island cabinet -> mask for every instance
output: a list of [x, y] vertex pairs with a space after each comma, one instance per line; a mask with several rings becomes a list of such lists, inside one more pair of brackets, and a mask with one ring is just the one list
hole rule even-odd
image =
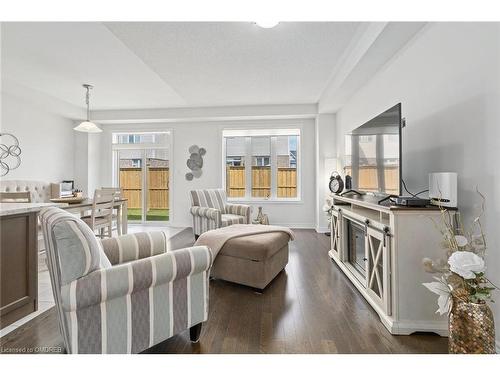
[[[422, 265], [422, 259], [426, 257], [437, 259], [446, 255], [441, 245], [442, 237], [435, 224], [441, 221], [441, 214], [438, 207], [411, 208], [379, 205], [374, 197], [343, 197], [334, 195], [331, 222], [331, 248], [328, 254], [333, 261], [342, 270], [377, 313], [385, 327], [393, 334], [410, 334], [416, 332], [434, 332], [444, 336], [448, 333], [446, 316], [437, 315], [437, 296], [425, 288], [422, 283], [432, 281], [432, 275], [425, 272]], [[451, 218], [456, 213], [450, 212]]]
[[0, 329], [37, 310], [37, 212], [29, 211], [28, 212], [14, 213], [2, 212], [0, 219], [0, 310]]

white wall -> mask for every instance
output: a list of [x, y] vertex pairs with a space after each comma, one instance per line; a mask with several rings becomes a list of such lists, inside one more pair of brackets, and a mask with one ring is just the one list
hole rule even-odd
[[[111, 148], [112, 132], [139, 130], [171, 130], [173, 138], [171, 189], [171, 202], [172, 206], [171, 226], [192, 226], [191, 217], [189, 213], [190, 202], [188, 193], [190, 189], [218, 188], [222, 187], [222, 133], [222, 129], [279, 127], [284, 128], [301, 128], [301, 163], [302, 201], [291, 203], [267, 203], [251, 204], [254, 208], [252, 217], [256, 216], [257, 206], [262, 204], [264, 212], [268, 214], [273, 224], [281, 224], [296, 227], [304, 227], [313, 228], [315, 224], [315, 208], [316, 204], [315, 179], [315, 138], [314, 119], [288, 119], [286, 120], [262, 120], [172, 123], [103, 125], [104, 132], [100, 136], [101, 157], [89, 168], [99, 169], [100, 179], [98, 185], [109, 186], [112, 182], [112, 152]], [[208, 151], [204, 157], [203, 176], [192, 181], [186, 181], [184, 177], [187, 171], [186, 161], [189, 157], [188, 148], [195, 143]]]
[[328, 186], [330, 180], [329, 177], [333, 171], [329, 169], [325, 163], [325, 159], [337, 158], [337, 148], [335, 136], [336, 128], [336, 119], [334, 114], [320, 114], [316, 120], [316, 142], [317, 146], [316, 153], [316, 189], [317, 193], [316, 216], [316, 230], [319, 232], [328, 232], [328, 221], [325, 212], [322, 210], [325, 203], [326, 196], [330, 194]]
[[65, 179], [72, 179], [74, 174], [73, 163], [74, 159], [73, 138], [73, 121], [48, 111], [42, 107], [23, 100], [2, 90], [1, 97], [1, 131], [14, 134], [19, 140], [22, 151], [20, 167], [9, 172], [6, 176], [1, 178], [5, 180], [18, 179], [37, 180], [49, 182], [56, 182]]
[[[403, 176], [411, 190], [416, 191], [427, 187], [428, 172], [455, 171], [459, 173], [459, 208], [467, 220], [478, 207], [479, 200], [474, 191], [476, 184], [486, 196], [487, 206], [484, 224], [489, 245], [487, 259], [488, 275], [496, 285], [500, 285], [500, 233], [498, 226], [500, 217], [500, 25], [491, 23], [437, 23], [427, 27], [345, 104], [337, 114], [337, 143], [341, 156], [344, 148], [344, 134], [400, 101], [408, 125], [403, 131]], [[492, 304], [497, 324], [497, 337], [500, 337], [500, 292], [495, 293], [497, 304]]]
[[[100, 180], [101, 150], [101, 133], [92, 133], [74, 132], [74, 153], [75, 157], [74, 162], [74, 173], [75, 187], [83, 191], [84, 196], [92, 197], [95, 189], [101, 187]], [[77, 122], [72, 125], [76, 126]]]
[[[74, 175], [75, 187], [82, 190], [84, 196], [90, 196], [88, 187], [89, 179], [88, 172], [89, 168], [88, 145], [88, 139], [89, 134], [81, 132], [75, 132], [74, 137]], [[97, 166], [92, 169], [98, 170]]]

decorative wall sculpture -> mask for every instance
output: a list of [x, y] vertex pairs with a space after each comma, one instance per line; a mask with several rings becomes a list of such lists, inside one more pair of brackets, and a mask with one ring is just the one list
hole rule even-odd
[[206, 150], [197, 146], [198, 145], [193, 145], [188, 148], [190, 156], [186, 163], [188, 168], [190, 169], [190, 172], [186, 173], [185, 178], [189, 181], [193, 180], [193, 178], [199, 178], [202, 174], [203, 161], [203, 157], [206, 153]]
[[0, 133], [0, 176], [5, 176], [11, 170], [18, 168], [21, 164], [21, 160], [20, 156], [22, 151], [21, 150], [18, 139], [13, 135], [9, 133]]

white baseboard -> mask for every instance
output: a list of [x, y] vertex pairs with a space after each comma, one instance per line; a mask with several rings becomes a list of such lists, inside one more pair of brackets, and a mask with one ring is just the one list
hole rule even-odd
[[269, 224], [273, 225], [282, 226], [291, 228], [296, 229], [315, 229], [315, 225], [310, 223], [286, 223], [272, 222]]
[[[275, 222], [271, 222], [270, 225], [282, 226], [295, 229], [316, 229], [315, 225], [310, 223], [291, 223]], [[181, 225], [177, 223], [170, 223], [169, 226], [182, 228], [180, 227], [192, 227], [192, 222], [188, 225]], [[328, 233], [328, 230], [324, 231]]]
[[316, 232], [319, 233], [329, 233], [330, 231], [329, 227], [315, 227]]

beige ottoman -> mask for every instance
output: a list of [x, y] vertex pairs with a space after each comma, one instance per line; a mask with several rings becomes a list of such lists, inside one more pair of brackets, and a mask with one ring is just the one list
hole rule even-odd
[[235, 238], [228, 240], [218, 254], [213, 265], [211, 273], [212, 278], [224, 280], [248, 286], [261, 290], [265, 288], [288, 263], [288, 249], [289, 235], [282, 232], [272, 232]]

